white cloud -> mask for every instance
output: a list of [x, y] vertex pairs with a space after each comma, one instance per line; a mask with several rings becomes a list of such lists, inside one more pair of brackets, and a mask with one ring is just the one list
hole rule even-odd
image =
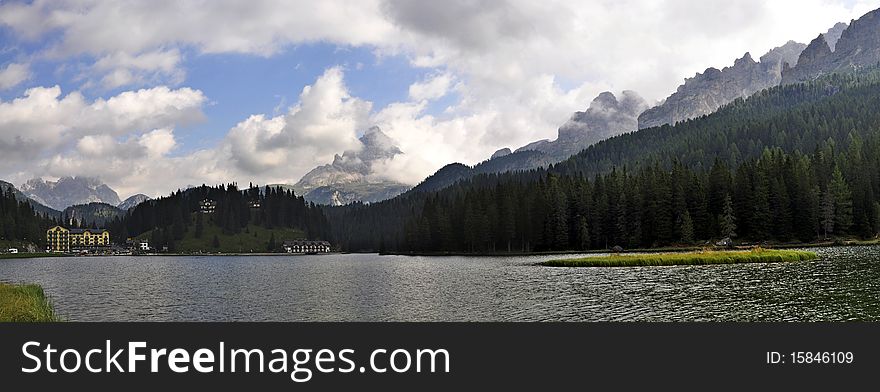
[[7, 102], [0, 102], [0, 167], [4, 173], [16, 173], [10, 180], [21, 182], [32, 176], [47, 176], [52, 177], [95, 173], [95, 168], [100, 168], [99, 175], [111, 182], [114, 170], [120, 177], [133, 174], [125, 164], [113, 165], [114, 159], [128, 161], [164, 156], [175, 147], [171, 129], [176, 126], [190, 124], [202, 119], [201, 107], [207, 101], [201, 91], [184, 88], [173, 90], [163, 86], [121, 93], [108, 99], [99, 99], [89, 102], [78, 91], [63, 96], [59, 86], [29, 88], [22, 96]]
[[431, 100], [440, 98], [446, 95], [452, 86], [453, 76], [447, 73], [442, 73], [433, 76], [425, 81], [412, 84], [409, 88], [409, 98], [416, 100]]
[[97, 60], [92, 68], [92, 72], [101, 78], [101, 84], [104, 88], [111, 89], [129, 85], [143, 85], [150, 82], [167, 81], [173, 84], [179, 84], [184, 80], [185, 72], [178, 67], [182, 56], [177, 48], [169, 50], [159, 50], [133, 55], [123, 52], [117, 52], [106, 55]]
[[270, 118], [260, 115], [254, 115], [234, 127], [223, 142], [231, 153], [231, 159], [235, 164], [237, 170], [265, 181], [283, 181], [294, 182], [302, 175], [317, 164], [327, 163], [333, 159], [334, 154], [350, 149], [358, 148], [357, 132], [367, 126], [371, 103], [351, 97], [343, 81], [343, 74], [340, 68], [330, 68], [311, 85], [305, 87], [300, 95], [300, 101], [286, 114]]
[[31, 77], [31, 72], [28, 64], [22, 63], [10, 63], [5, 67], [0, 70], [0, 90], [6, 90], [17, 86]]

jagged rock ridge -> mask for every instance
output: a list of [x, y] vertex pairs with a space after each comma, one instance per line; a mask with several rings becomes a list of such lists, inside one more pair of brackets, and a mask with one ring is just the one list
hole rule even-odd
[[868, 66], [876, 66], [880, 61], [880, 9], [869, 12], [858, 19], [851, 22], [849, 26], [844, 29], [832, 47], [828, 40], [834, 36], [828, 33], [820, 35], [804, 50], [795, 66], [783, 70], [783, 85], [808, 81], [829, 73], [842, 72]]
[[641, 129], [675, 123], [713, 113], [722, 106], [738, 98], [745, 98], [759, 91], [780, 84], [785, 64], [793, 62], [806, 46], [792, 40], [780, 47], [775, 48], [760, 58], [760, 62], [755, 62], [749, 53], [736, 60], [733, 65], [719, 70], [711, 67], [689, 79], [661, 104], [642, 113], [638, 120], [638, 128]]

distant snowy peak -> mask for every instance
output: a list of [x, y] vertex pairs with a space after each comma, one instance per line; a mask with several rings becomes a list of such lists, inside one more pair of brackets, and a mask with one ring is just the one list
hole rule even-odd
[[105, 203], [115, 206], [121, 202], [116, 192], [97, 178], [79, 176], [75, 177], [63, 177], [56, 181], [47, 181], [37, 177], [28, 181], [19, 189], [28, 197], [40, 203], [57, 210], [63, 210], [69, 206], [97, 202]]

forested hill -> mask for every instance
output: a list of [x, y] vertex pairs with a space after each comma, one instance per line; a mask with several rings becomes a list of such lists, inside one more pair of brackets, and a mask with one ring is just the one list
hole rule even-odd
[[[226, 236], [235, 236], [253, 227], [268, 229], [294, 229], [303, 233], [307, 238], [326, 240], [330, 238], [329, 224], [320, 208], [287, 190], [277, 187], [239, 189], [235, 183], [230, 185], [212, 187], [204, 186], [177, 191], [166, 197], [146, 201], [129, 210], [123, 217], [118, 217], [108, 224], [114, 239], [121, 242], [127, 238], [141, 236], [150, 231], [151, 246], [157, 247], [166, 246], [171, 250], [175, 249], [174, 243], [188, 237], [200, 238], [209, 226]], [[207, 199], [215, 202], [216, 206], [209, 219], [201, 219], [200, 202]], [[276, 238], [278, 243], [293, 238]]]
[[614, 138], [591, 147], [568, 160], [546, 170], [478, 176], [437, 192], [398, 198], [382, 203], [325, 210], [333, 223], [334, 238], [347, 250], [425, 251], [516, 251], [602, 249], [613, 246], [644, 247], [699, 243], [728, 236], [750, 241], [803, 241], [840, 236], [872, 237], [880, 224], [880, 112], [880, 79], [876, 70], [856, 74], [828, 76], [813, 82], [769, 89], [745, 100], [738, 100], [714, 114], [672, 126], [647, 129]]

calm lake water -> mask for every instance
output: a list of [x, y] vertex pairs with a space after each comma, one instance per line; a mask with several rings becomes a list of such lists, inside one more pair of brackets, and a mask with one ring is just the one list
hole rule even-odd
[[818, 248], [819, 260], [793, 263], [701, 266], [561, 269], [533, 265], [553, 256], [517, 257], [422, 257], [359, 255], [216, 257], [97, 257], [0, 260], [0, 281], [41, 283], [64, 319], [75, 321], [639, 321], [703, 321], [726, 320], [753, 321], [880, 320], [880, 247]]

